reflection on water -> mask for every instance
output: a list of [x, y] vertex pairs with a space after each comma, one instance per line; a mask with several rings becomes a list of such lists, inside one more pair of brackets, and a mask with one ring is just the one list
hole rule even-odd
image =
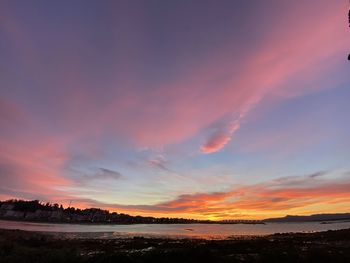
[[328, 224], [322, 224], [317, 222], [297, 223], [283, 223], [251, 224], [163, 224], [147, 224], [125, 225], [104, 225], [70, 224], [37, 223], [10, 221], [0, 220], [0, 229], [17, 229], [31, 231], [56, 232], [71, 233], [71, 237], [85, 237], [104, 238], [130, 236], [145, 236], [190, 237], [213, 238], [223, 238], [236, 235], [264, 235], [276, 233], [297, 232], [309, 232], [344, 229], [350, 227], [350, 222], [340, 222]]

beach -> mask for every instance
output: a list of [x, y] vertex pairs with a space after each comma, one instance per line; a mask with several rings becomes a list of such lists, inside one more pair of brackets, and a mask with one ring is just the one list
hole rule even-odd
[[145, 237], [93, 238], [88, 235], [77, 237], [68, 233], [40, 232], [17, 230], [0, 230], [0, 262], [113, 262], [350, 262], [350, 229], [311, 233], [289, 233], [260, 236], [235, 236], [225, 239], [215, 240], [195, 238], [169, 238]]

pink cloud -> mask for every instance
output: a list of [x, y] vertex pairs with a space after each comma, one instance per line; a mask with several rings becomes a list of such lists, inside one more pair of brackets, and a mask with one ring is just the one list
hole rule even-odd
[[210, 138], [208, 140], [201, 148], [201, 152], [206, 153], [211, 153], [216, 152], [223, 148], [231, 139], [231, 134], [221, 134], [216, 133]]
[[[64, 148], [65, 147], [64, 138], [58, 139], [53, 139], [42, 132], [28, 116], [14, 103], [11, 108], [7, 107], [6, 112], [5, 121], [7, 124], [3, 130], [2, 136], [0, 140], [0, 181], [5, 183], [0, 186], [0, 192], [5, 195], [13, 197], [41, 198], [50, 199], [52, 197], [63, 196], [67, 193], [57, 190], [63, 186], [70, 185], [72, 181], [63, 177], [60, 172], [64, 164], [69, 158]], [[22, 136], [24, 131], [27, 136]]]
[[[220, 105], [227, 103], [234, 98], [243, 90], [248, 91], [245, 97], [241, 98], [241, 103], [236, 103], [232, 113], [239, 113], [239, 117], [234, 118], [230, 121], [236, 124], [235, 128], [230, 131], [219, 131], [210, 136], [207, 140], [201, 147], [202, 153], [212, 153], [220, 150], [230, 141], [232, 136], [239, 128], [246, 117], [258, 104], [262, 104], [267, 101], [271, 104], [271, 100], [266, 100], [269, 95], [279, 96], [280, 101], [291, 97], [299, 96], [325, 88], [332, 88], [334, 86], [334, 80], [320, 83], [321, 76], [333, 67], [337, 57], [341, 54], [347, 44], [344, 35], [344, 29], [338, 25], [342, 22], [337, 15], [342, 9], [337, 6], [329, 14], [323, 13], [327, 18], [323, 21], [321, 26], [308, 18], [301, 18], [296, 21], [292, 21], [288, 28], [288, 35], [280, 31], [278, 31], [259, 48], [248, 60], [247, 66], [243, 68], [239, 75], [238, 79], [233, 79], [231, 85], [231, 90], [227, 92], [222, 92], [223, 97], [220, 102]], [[337, 38], [337, 44], [332, 40]], [[298, 83], [298, 85], [291, 85], [291, 83]]]
[[236, 123], [231, 124], [227, 131], [218, 130], [213, 134], [201, 148], [201, 152], [204, 153], [211, 153], [216, 152], [220, 150], [231, 140], [231, 136], [239, 129], [240, 124], [238, 122], [234, 122]]
[[[134, 77], [139, 70], [140, 58], [131, 52], [117, 60], [116, 69], [122, 68], [122, 74], [118, 73], [102, 83], [103, 88], [95, 87], [91, 84], [97, 82], [87, 71], [89, 65], [84, 64], [76, 48], [84, 54], [90, 51], [89, 46], [79, 44], [79, 35], [68, 31], [72, 44], [60, 49], [66, 60], [56, 62], [53, 73], [44, 76], [40, 73], [44, 67], [40, 63], [40, 54], [26, 33], [26, 28], [9, 15], [4, 20], [13, 41], [20, 44], [20, 50], [25, 53], [22, 57], [33, 72], [32, 77], [43, 86], [58, 85], [50, 96], [50, 116], [55, 119], [55, 123], [63, 132], [75, 137], [98, 137], [106, 134], [120, 138], [126, 138], [138, 147], [156, 147], [183, 142], [203, 132], [205, 128], [229, 114], [242, 117], [229, 119], [239, 127], [255, 105], [265, 103], [265, 98], [272, 93], [277, 94], [285, 99], [317, 90], [324, 85], [311, 85], [307, 88], [304, 84], [313, 83], [322, 74], [333, 68], [336, 62], [332, 59], [342, 52], [347, 45], [344, 31], [339, 24], [344, 22], [339, 15], [344, 7], [340, 4], [318, 6], [318, 16], [310, 18], [306, 15], [314, 13], [311, 5], [292, 7], [290, 16], [294, 17], [293, 13], [304, 14], [289, 22], [284, 21], [282, 25], [274, 24], [261, 40], [255, 49], [238, 57], [229, 55], [235, 43], [235, 39], [231, 39], [198, 60], [182, 58], [181, 74], [170, 81], [149, 83], [142, 77]], [[209, 135], [200, 148], [203, 153], [213, 153], [223, 148], [238, 129], [226, 130]], [[291, 79], [298, 79], [298, 87], [289, 84]], [[133, 51], [126, 39], [122, 44]], [[139, 46], [137, 55], [143, 52]], [[140, 21], [136, 21], [137, 25], [141, 25]], [[136, 39], [142, 43], [143, 39]]]

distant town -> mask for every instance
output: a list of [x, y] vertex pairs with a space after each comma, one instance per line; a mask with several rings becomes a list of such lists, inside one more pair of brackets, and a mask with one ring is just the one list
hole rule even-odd
[[43, 203], [38, 200], [27, 201], [25, 200], [8, 200], [6, 201], [0, 201], [0, 219], [27, 221], [47, 222], [70, 223], [75, 223], [126, 224], [174, 224], [207, 223], [220, 223], [224, 224], [233, 223], [245, 223], [250, 224], [263, 223], [259, 220], [226, 220], [222, 221], [200, 220], [180, 218], [172, 218], [164, 217], [160, 218], [140, 216], [132, 216], [127, 214], [114, 212], [97, 208], [92, 208], [82, 209], [71, 207], [64, 208], [63, 206], [56, 203], [53, 204], [49, 203]]
[[43, 203], [38, 200], [33, 200], [29, 201], [12, 199], [13, 200], [0, 201], [0, 219], [7, 220], [29, 221], [36, 222], [70, 223], [84, 223], [107, 224], [189, 224], [193, 223], [208, 224], [263, 224], [266, 222], [284, 222], [333, 221], [337, 220], [350, 221], [350, 213], [334, 214], [323, 214], [307, 216], [288, 216], [280, 218], [273, 218], [262, 220], [222, 220], [218, 221], [208, 220], [201, 220], [180, 218], [176, 218], [160, 217], [162, 218], [139, 216], [134, 216], [122, 213], [112, 212], [98, 208], [92, 208], [82, 209], [71, 207], [64, 208], [63, 206], [56, 203]]

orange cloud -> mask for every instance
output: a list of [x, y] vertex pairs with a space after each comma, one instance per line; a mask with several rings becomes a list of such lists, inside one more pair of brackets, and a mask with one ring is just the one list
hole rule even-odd
[[152, 205], [129, 205], [107, 204], [90, 200], [86, 202], [86, 199], [84, 204], [96, 205], [120, 212], [127, 212], [133, 214], [137, 214], [159, 216], [180, 216], [190, 218], [214, 218], [218, 219], [241, 218], [262, 218], [272, 216], [282, 216], [293, 213], [298, 214], [312, 213], [312, 207], [317, 206], [322, 206], [326, 212], [328, 208], [333, 211], [334, 202], [343, 206], [336, 212], [349, 212], [348, 208], [350, 204], [350, 182], [349, 177], [341, 177], [337, 179], [330, 178], [331, 173], [322, 172], [319, 176], [310, 175], [286, 177], [255, 185], [240, 186], [226, 192], [187, 194], [179, 196], [173, 200]]

